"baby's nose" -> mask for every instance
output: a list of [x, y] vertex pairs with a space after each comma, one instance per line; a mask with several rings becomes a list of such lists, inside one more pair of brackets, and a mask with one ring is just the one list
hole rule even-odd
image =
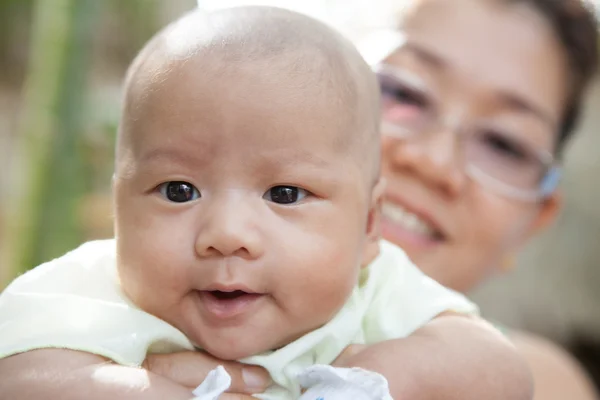
[[221, 256], [219, 257], [236, 256], [249, 259], [259, 258], [264, 252], [260, 229], [258, 212], [255, 205], [243, 199], [230, 198], [216, 202], [206, 210], [206, 215], [196, 241], [196, 252], [200, 257]]

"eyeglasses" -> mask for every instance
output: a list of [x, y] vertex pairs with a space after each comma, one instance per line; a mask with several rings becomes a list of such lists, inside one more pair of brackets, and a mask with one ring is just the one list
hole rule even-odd
[[400, 71], [387, 65], [379, 65], [374, 68], [380, 84], [382, 95], [382, 132], [384, 136], [402, 140], [415, 139], [442, 129], [450, 129], [456, 132], [464, 165], [464, 171], [471, 179], [501, 195], [525, 201], [537, 201], [551, 195], [557, 187], [560, 179], [561, 171], [552, 153], [513, 131], [491, 121], [477, 121], [464, 126], [439, 113], [426, 92], [421, 91], [408, 83]]

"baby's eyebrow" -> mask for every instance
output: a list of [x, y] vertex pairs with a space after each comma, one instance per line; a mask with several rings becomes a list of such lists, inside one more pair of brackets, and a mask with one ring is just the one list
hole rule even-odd
[[331, 161], [324, 158], [312, 152], [290, 146], [290, 149], [280, 149], [276, 152], [271, 154], [265, 154], [264, 160], [274, 161], [277, 163], [283, 162], [287, 164], [289, 163], [296, 164], [310, 164], [319, 167], [326, 168], [331, 165]]
[[160, 148], [153, 149], [143, 154], [140, 160], [143, 163], [149, 163], [159, 161], [173, 161], [181, 163], [197, 163], [201, 158], [201, 154], [192, 154], [188, 152], [181, 149], [170, 148], [164, 147], [158, 147]]

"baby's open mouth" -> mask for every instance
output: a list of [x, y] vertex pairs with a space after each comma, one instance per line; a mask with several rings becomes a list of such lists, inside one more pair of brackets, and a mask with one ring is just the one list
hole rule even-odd
[[255, 295], [254, 293], [250, 293], [240, 290], [230, 291], [232, 292], [220, 291], [216, 290], [214, 291], [209, 291], [208, 293], [214, 297], [219, 300], [230, 300], [239, 298], [246, 295]]
[[243, 290], [224, 291], [220, 290], [204, 290], [198, 292], [198, 296], [204, 310], [207, 312], [211, 319], [214, 318], [222, 320], [236, 317], [248, 312], [255, 308], [255, 304], [265, 296], [265, 294], [247, 292]]

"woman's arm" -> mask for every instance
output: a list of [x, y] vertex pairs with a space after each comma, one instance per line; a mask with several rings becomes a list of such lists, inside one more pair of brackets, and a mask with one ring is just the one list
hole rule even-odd
[[[36, 399], [59, 400], [78, 400], [82, 399], [93, 400], [119, 399], [126, 400], [189, 400], [193, 398], [192, 390], [144, 369], [116, 365], [98, 356], [86, 353], [56, 349], [47, 349], [28, 352], [0, 360], [0, 400], [32, 400]], [[246, 395], [228, 394], [220, 397], [220, 400], [249, 400], [253, 398]]]
[[337, 365], [347, 367], [359, 367], [378, 372], [385, 376], [388, 380], [392, 397], [398, 400], [406, 399], [417, 400], [441, 399], [448, 400], [531, 400], [533, 395], [533, 386], [530, 371], [514, 346], [498, 332], [485, 322], [475, 318], [451, 315], [444, 315], [435, 319], [407, 338], [387, 341], [368, 346], [353, 355], [342, 357]]
[[535, 385], [535, 400], [598, 400], [598, 396], [590, 380], [574, 358], [563, 349], [549, 341], [540, 337], [524, 333], [514, 332], [509, 336], [531, 367]]
[[196, 388], [203, 379], [214, 369], [218, 366], [223, 366], [231, 378], [231, 385], [228, 391], [232, 393], [252, 394], [263, 393], [273, 382], [268, 372], [261, 367], [244, 364], [234, 361], [226, 361], [218, 359], [206, 353], [197, 351], [184, 351], [176, 353], [148, 355], [142, 366], [145, 369], [186, 387]]

